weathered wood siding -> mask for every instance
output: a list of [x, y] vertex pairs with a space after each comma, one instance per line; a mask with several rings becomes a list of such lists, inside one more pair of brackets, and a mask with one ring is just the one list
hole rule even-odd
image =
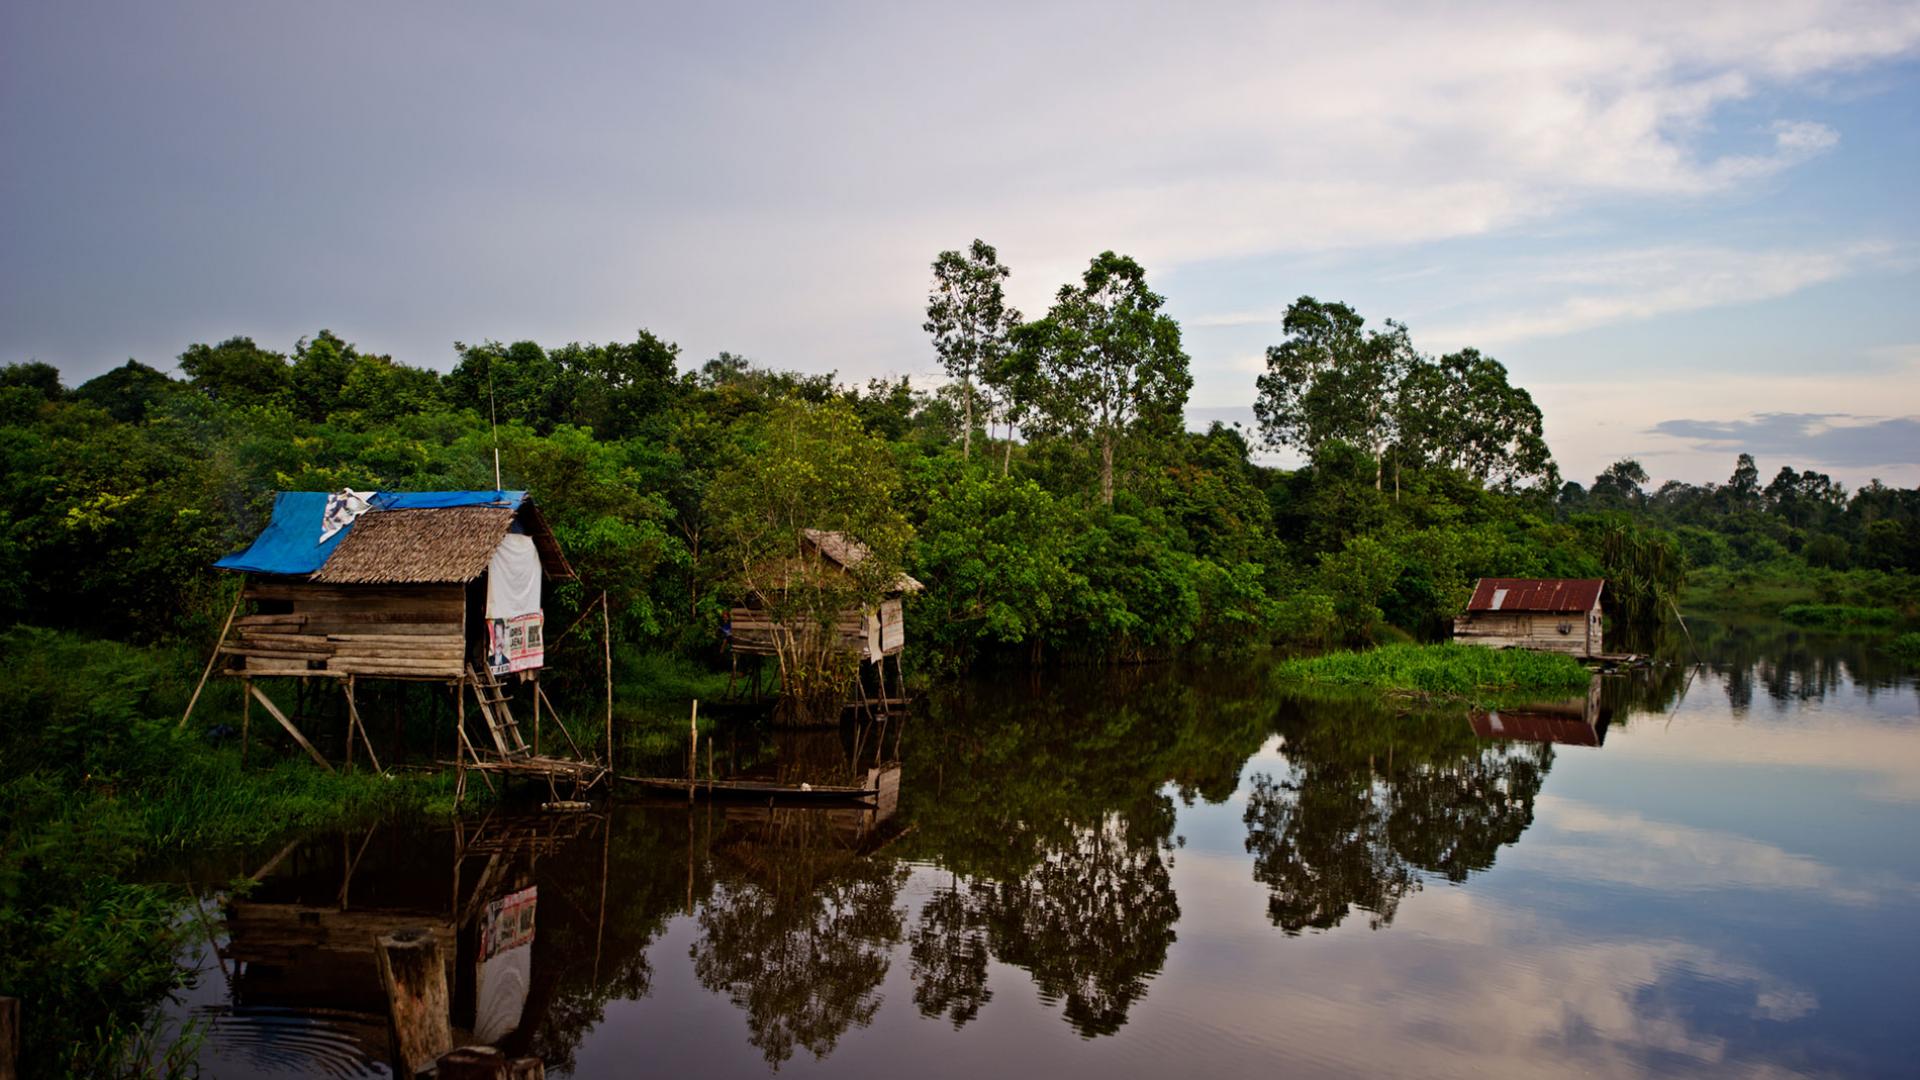
[[236, 618], [223, 652], [226, 673], [240, 675], [362, 675], [405, 678], [440, 678], [460, 675], [467, 653], [464, 592], [459, 584], [403, 586], [330, 586], [299, 582], [250, 580], [242, 597], [255, 604], [256, 612]]
[[1503, 612], [1470, 612], [1455, 619], [1454, 640], [1496, 648], [1517, 648], [1561, 652], [1582, 658], [1596, 656], [1603, 651], [1601, 617], [1598, 607], [1587, 613]]
[[[769, 611], [736, 606], [730, 613], [732, 647], [736, 652], [746, 654], [775, 655], [775, 632], [781, 626]], [[865, 657], [867, 650], [867, 620], [857, 608], [850, 608], [838, 614], [833, 629], [837, 642], [836, 651], [858, 653]]]

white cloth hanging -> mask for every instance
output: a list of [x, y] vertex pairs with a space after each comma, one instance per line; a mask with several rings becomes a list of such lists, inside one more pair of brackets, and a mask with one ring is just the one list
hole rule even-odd
[[343, 488], [340, 492], [329, 495], [324, 512], [319, 542], [324, 543], [371, 507], [371, 499], [376, 495], [375, 491], [357, 492]]
[[508, 619], [541, 612], [541, 566], [538, 553], [532, 537], [524, 534], [508, 533], [493, 555], [489, 564], [486, 617], [490, 619]]

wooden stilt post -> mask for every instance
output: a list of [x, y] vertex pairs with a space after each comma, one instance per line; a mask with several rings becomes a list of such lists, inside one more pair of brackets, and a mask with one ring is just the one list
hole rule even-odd
[[381, 981], [388, 998], [389, 1031], [392, 1058], [397, 1075], [413, 1078], [452, 1048], [450, 1005], [442, 947], [437, 937], [428, 928], [406, 928], [378, 937], [375, 950]]
[[541, 694], [539, 693], [537, 675], [532, 680], [534, 691], [532, 696], [533, 716], [532, 722], [533, 730], [533, 752], [536, 757], [540, 755], [541, 738], [540, 734], [541, 722]]
[[330, 773], [334, 771], [333, 767], [319, 754], [298, 729], [260, 689], [249, 680], [248, 687], [251, 693], [275, 719], [315, 761]]
[[467, 742], [464, 731], [464, 677], [453, 684], [455, 703], [455, 718], [456, 736], [454, 749], [457, 763], [456, 809], [464, 793], [466, 782], [466, 756]]
[[694, 796], [694, 782], [697, 778], [697, 758], [698, 736], [697, 722], [698, 708], [698, 699], [693, 699], [690, 720], [690, 734], [688, 776], [688, 798], [690, 804]]
[[352, 675], [342, 681], [343, 691], [347, 701], [344, 766], [351, 772], [354, 762], [354, 740], [356, 724], [356, 711], [353, 706], [352, 683]]
[[368, 757], [376, 772], [384, 771], [371, 742], [367, 727], [357, 708], [355, 677], [350, 675], [345, 679], [345, 691], [350, 720], [348, 754], [348, 763], [352, 761], [352, 731], [357, 728], [367, 751]]
[[606, 764], [609, 769], [614, 767], [614, 747], [613, 686], [611, 660], [610, 616], [608, 611], [607, 594], [604, 590], [600, 601], [603, 620], [603, 649], [605, 661], [606, 691]]
[[236, 597], [223, 625], [221, 633], [178, 725], [177, 730], [184, 728], [194, 709], [220, 653], [244, 595], [244, 587]]
[[242, 713], [242, 766], [244, 767], [247, 761], [250, 737], [250, 718], [252, 698], [251, 689], [251, 680], [243, 677], [241, 681], [243, 690]]

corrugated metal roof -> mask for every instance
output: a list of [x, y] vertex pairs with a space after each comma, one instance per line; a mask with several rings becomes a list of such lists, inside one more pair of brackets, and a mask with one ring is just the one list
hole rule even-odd
[[1495, 611], [1562, 612], [1586, 612], [1598, 602], [1604, 586], [1604, 579], [1526, 579], [1482, 578], [1477, 583], [1467, 608], [1469, 612]]
[[1469, 717], [1472, 729], [1479, 738], [1553, 743], [1578, 746], [1601, 746], [1604, 736], [1601, 729], [1579, 717], [1523, 710], [1501, 710], [1471, 713]]

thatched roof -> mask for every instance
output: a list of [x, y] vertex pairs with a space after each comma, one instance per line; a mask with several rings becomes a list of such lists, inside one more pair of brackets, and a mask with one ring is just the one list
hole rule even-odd
[[465, 583], [485, 572], [494, 553], [518, 516], [534, 540], [547, 578], [568, 580], [574, 576], [542, 514], [528, 501], [518, 509], [495, 506], [466, 506], [368, 511], [356, 519], [347, 535], [311, 580], [319, 583], [380, 585], [401, 584]]
[[[842, 567], [850, 569], [870, 556], [870, 551], [864, 543], [842, 532], [808, 528], [803, 531], [804, 536], [824, 557]], [[896, 576], [890, 587], [890, 591], [916, 593], [924, 589], [924, 584], [902, 571]]]

